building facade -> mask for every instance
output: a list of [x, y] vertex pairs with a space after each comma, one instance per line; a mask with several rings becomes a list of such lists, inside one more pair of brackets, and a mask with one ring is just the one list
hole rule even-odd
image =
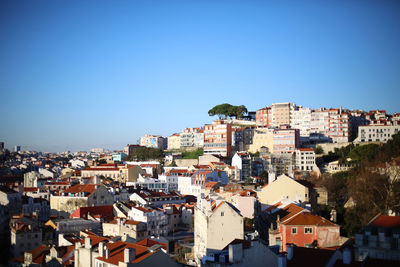
[[219, 155], [225, 157], [230, 157], [232, 149], [232, 124], [226, 124], [221, 120], [215, 120], [212, 125], [204, 125], [204, 154], [212, 154]]

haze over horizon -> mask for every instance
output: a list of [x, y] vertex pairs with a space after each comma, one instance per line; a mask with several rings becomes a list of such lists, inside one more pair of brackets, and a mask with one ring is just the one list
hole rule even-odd
[[312, 108], [340, 106], [351, 109], [385, 109], [389, 113], [400, 112], [400, 1], [346, 1], [338, 2], [308, 1], [284, 3], [276, 1], [106, 1], [0, 1], [0, 140], [9, 148], [19, 144], [27, 149], [53, 152], [87, 150], [96, 147], [119, 149], [129, 143], [135, 143], [145, 133], [168, 136], [187, 127], [199, 127], [214, 120], [206, 112], [217, 104], [226, 103], [245, 106], [253, 111], [278, 102], [290, 102]]

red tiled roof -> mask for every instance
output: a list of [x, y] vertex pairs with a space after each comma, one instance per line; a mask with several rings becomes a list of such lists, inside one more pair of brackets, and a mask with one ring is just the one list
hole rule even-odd
[[282, 202], [277, 202], [279, 203], [276, 203], [272, 205], [263, 211], [267, 212], [271, 211], [277, 208], [281, 205], [282, 205]]
[[134, 208], [141, 211], [146, 213], [155, 211], [153, 209], [149, 209], [142, 207], [135, 207], [137, 206], [133, 207]]
[[156, 168], [160, 165], [158, 164], [149, 164], [145, 163], [147, 164], [140, 164], [141, 167], [151, 167]]
[[400, 216], [393, 216], [381, 215], [378, 217], [373, 221], [369, 224], [370, 226], [386, 228], [400, 228]]
[[98, 184], [87, 184], [85, 185], [79, 184], [76, 185], [71, 187], [65, 190], [66, 193], [74, 193], [85, 192], [89, 192], [91, 194], [96, 191], [98, 186], [101, 186]]
[[37, 187], [24, 187], [24, 192], [35, 192], [39, 190], [39, 188]]
[[[41, 245], [30, 251], [28, 252], [32, 254], [32, 262], [37, 264], [41, 265], [45, 263], [45, 256], [49, 253], [50, 249], [45, 245]], [[15, 258], [10, 261], [12, 262], [19, 262], [23, 263], [24, 261], [24, 256], [20, 256], [22, 257]]]
[[295, 215], [304, 211], [306, 210], [292, 203], [284, 207], [277, 212], [280, 216], [280, 221], [283, 222], [288, 219], [293, 217]]
[[325, 226], [336, 226], [335, 224], [324, 218], [320, 216], [312, 214], [309, 212], [301, 212], [288, 220], [282, 223], [282, 224], [287, 225], [306, 225]]
[[118, 171], [121, 169], [117, 168], [89, 168], [82, 170], [83, 171]]
[[166, 248], [166, 244], [164, 243], [159, 242], [152, 240], [148, 238], [144, 239], [138, 242], [136, 242], [136, 244], [141, 245], [147, 247], [151, 247], [158, 244], [159, 245], [161, 245], [165, 250]]
[[[240, 191], [239, 194], [241, 196], [257, 196], [257, 192], [253, 190], [242, 190], [244, 191]], [[249, 193], [251, 194], [248, 194]]]
[[128, 243], [120, 241], [118, 241], [114, 243], [108, 243], [106, 244], [107, 248], [110, 250], [109, 254], [110, 253], [108, 258], [102, 257], [97, 257], [97, 259], [114, 265], [120, 265], [117, 263], [122, 262], [124, 262], [124, 249], [127, 248], [134, 248], [135, 250], [135, 260], [131, 261], [131, 263], [136, 263], [141, 261], [154, 253], [155, 252], [149, 252], [147, 248], [143, 246], [136, 244]]
[[85, 207], [81, 207], [79, 208], [74, 212], [70, 215], [70, 218], [82, 218], [87, 219], [88, 212], [89, 213], [92, 215], [100, 215], [101, 217], [108, 218], [113, 217], [113, 206], [111, 205], [107, 205], [105, 206], [101, 206]]
[[205, 187], [208, 188], [212, 188], [218, 184], [218, 182], [209, 182], [205, 184]]

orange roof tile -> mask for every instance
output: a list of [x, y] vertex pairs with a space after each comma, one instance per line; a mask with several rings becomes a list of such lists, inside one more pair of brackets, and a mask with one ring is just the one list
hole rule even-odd
[[85, 185], [79, 184], [76, 185], [71, 187], [65, 190], [66, 193], [72, 193], [87, 192], [91, 194], [96, 191], [98, 186], [101, 186], [98, 184], [87, 184]]
[[282, 224], [287, 225], [306, 225], [325, 226], [338, 226], [326, 219], [320, 216], [312, 214], [309, 212], [301, 212], [288, 220], [282, 223]]
[[127, 248], [134, 248], [135, 250], [135, 260], [131, 261], [131, 263], [139, 262], [151, 255], [152, 253], [148, 251], [149, 250], [145, 247], [140, 245], [118, 241], [114, 243], [107, 243], [106, 245], [109, 250], [110, 250], [108, 258], [102, 257], [97, 257], [97, 259], [114, 265], [118, 265], [119, 262], [124, 262], [124, 249]]
[[386, 228], [400, 228], [400, 216], [393, 216], [381, 215], [378, 217], [373, 221], [369, 224], [370, 226]]

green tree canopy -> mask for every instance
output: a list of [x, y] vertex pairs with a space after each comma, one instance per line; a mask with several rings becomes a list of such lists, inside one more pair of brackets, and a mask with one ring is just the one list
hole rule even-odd
[[248, 112], [247, 108], [244, 105], [236, 106], [225, 103], [223, 104], [217, 105], [208, 111], [208, 114], [211, 116], [218, 115], [220, 119], [224, 116], [225, 118], [229, 117], [242, 118], [244, 114], [247, 114]]

